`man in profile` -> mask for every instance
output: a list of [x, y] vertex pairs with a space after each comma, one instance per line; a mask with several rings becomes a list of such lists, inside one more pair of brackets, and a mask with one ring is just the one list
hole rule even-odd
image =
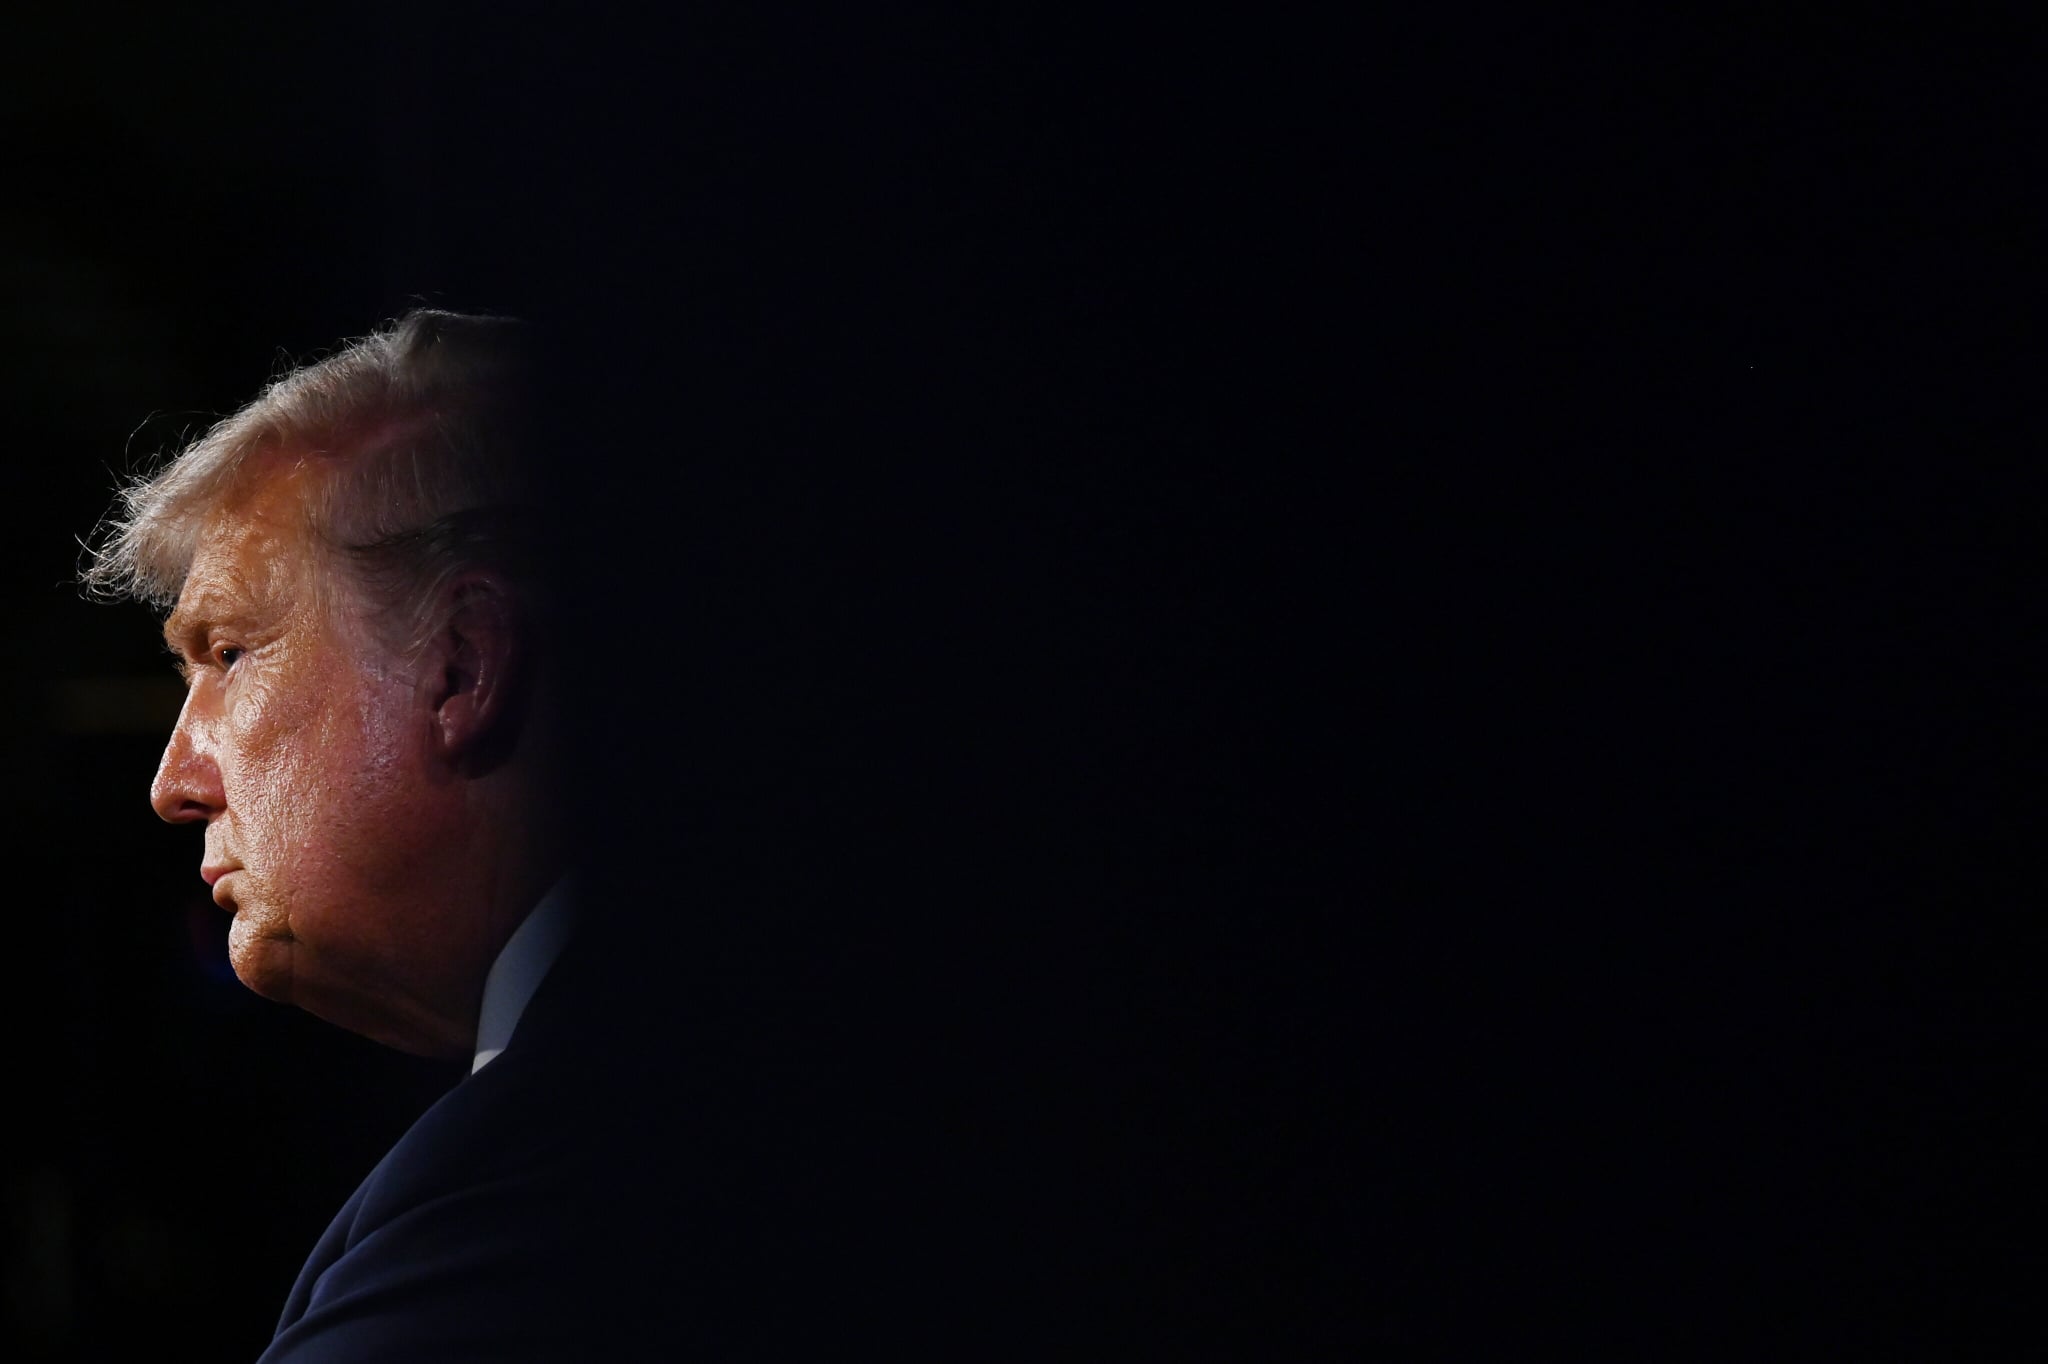
[[420, 311], [279, 380], [152, 475], [127, 488], [84, 576], [90, 589], [170, 607], [164, 630], [188, 689], [150, 793], [159, 817], [205, 828], [199, 872], [233, 920], [229, 954], [238, 977], [254, 991], [406, 1052], [468, 1061], [472, 1073], [419, 1120], [365, 1181], [319, 1241], [290, 1295], [266, 1361], [566, 1358], [624, 1341], [614, 1302], [631, 1298], [619, 1266], [646, 1263], [623, 1250], [615, 1149], [601, 1149], [607, 1120], [586, 1044], [569, 836], [557, 805], [564, 763], [556, 717], [558, 595], [536, 537], [546, 503], [534, 456], [524, 329], [511, 321]]

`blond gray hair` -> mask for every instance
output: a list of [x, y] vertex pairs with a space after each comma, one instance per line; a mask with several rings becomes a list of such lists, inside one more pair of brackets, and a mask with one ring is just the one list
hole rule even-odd
[[510, 319], [417, 309], [322, 359], [278, 377], [255, 399], [155, 469], [129, 481], [94, 537], [79, 577], [88, 594], [168, 607], [177, 600], [208, 520], [282, 467], [313, 472], [301, 509], [315, 554], [341, 566], [358, 591], [356, 598], [401, 647], [418, 648], [436, 627], [430, 614], [444, 584], [469, 567], [489, 567], [517, 579], [530, 595], [540, 590], [533, 531], [542, 497], [535, 480], [530, 409], [531, 353], [523, 325]]

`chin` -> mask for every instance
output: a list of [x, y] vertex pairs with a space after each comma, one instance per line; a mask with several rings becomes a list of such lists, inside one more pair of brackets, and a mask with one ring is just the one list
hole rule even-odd
[[236, 975], [245, 986], [258, 995], [275, 1002], [289, 1004], [293, 1002], [292, 941], [288, 936], [264, 933], [256, 918], [245, 910], [239, 910], [229, 934], [229, 958]]

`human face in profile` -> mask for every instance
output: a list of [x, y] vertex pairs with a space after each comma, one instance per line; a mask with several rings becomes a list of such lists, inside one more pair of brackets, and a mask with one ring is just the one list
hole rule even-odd
[[300, 515], [307, 474], [276, 473], [210, 517], [165, 633], [188, 684], [185, 702], [151, 789], [152, 806], [166, 821], [205, 825], [202, 873], [217, 903], [234, 915], [229, 956], [240, 979], [258, 993], [405, 1050], [458, 1055], [470, 1043], [459, 1020], [469, 1005], [462, 982], [479, 976], [469, 933], [423, 896], [417, 875], [421, 853], [452, 834], [450, 792], [433, 780], [418, 687], [404, 659], [377, 641], [353, 610], [351, 586], [330, 578], [321, 593], [311, 590], [323, 568]]

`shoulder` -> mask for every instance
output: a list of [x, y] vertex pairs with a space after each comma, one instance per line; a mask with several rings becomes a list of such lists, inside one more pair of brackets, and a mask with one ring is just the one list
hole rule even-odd
[[566, 1008], [548, 1007], [523, 1022], [512, 1047], [433, 1104], [374, 1169], [316, 1249], [293, 1293], [265, 1364], [308, 1364], [331, 1359], [568, 1358], [586, 1353], [597, 1333], [628, 1329], [619, 1315], [644, 1259], [645, 1221], [636, 1212], [635, 1170], [645, 1165], [628, 1125], [617, 1120], [614, 1087]]

